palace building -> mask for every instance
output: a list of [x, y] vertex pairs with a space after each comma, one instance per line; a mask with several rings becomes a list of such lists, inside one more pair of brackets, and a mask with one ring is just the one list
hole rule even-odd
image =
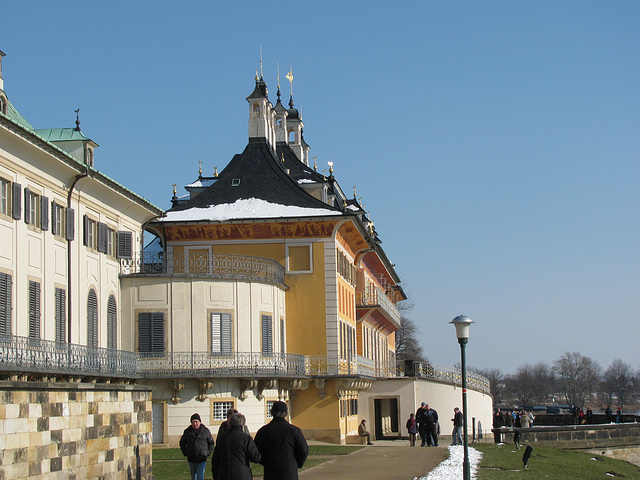
[[209, 426], [223, 422], [226, 409], [232, 406], [244, 413], [253, 432], [268, 420], [269, 405], [277, 399], [289, 401], [292, 421], [310, 438], [342, 443], [357, 433], [359, 392], [369, 388], [376, 379], [395, 375], [395, 332], [401, 325], [396, 303], [406, 298], [394, 269], [383, 250], [374, 226], [357, 200], [346, 196], [330, 169], [328, 178], [309, 165], [309, 147], [303, 137], [303, 122], [291, 98], [287, 109], [281, 102], [279, 87], [275, 106], [269, 101], [266, 82], [256, 77], [255, 88], [248, 98], [248, 145], [219, 173], [207, 178], [201, 175], [187, 187], [188, 198], [173, 197], [171, 210], [146, 226], [158, 239], [140, 258], [134, 260], [122, 280], [124, 315], [135, 319], [138, 344], [149, 385], [156, 387], [154, 433], [159, 441], [175, 443], [192, 409], [206, 410]]

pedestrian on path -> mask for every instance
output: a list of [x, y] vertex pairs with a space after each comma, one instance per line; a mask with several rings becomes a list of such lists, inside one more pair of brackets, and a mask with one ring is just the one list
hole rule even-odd
[[408, 431], [409, 439], [411, 447], [415, 446], [416, 439], [418, 428], [414, 413], [411, 413], [409, 419], [407, 420], [406, 427]]
[[201, 423], [201, 418], [198, 413], [194, 413], [190, 418], [191, 425], [185, 429], [179, 443], [183, 455], [187, 457], [188, 462], [190, 469], [190, 480], [204, 480], [204, 474], [207, 459], [214, 449], [214, 441], [210, 431], [205, 425]]
[[454, 407], [454, 418], [452, 418], [453, 425], [452, 438], [452, 445], [462, 445], [462, 436], [463, 420], [463, 416], [458, 407]]

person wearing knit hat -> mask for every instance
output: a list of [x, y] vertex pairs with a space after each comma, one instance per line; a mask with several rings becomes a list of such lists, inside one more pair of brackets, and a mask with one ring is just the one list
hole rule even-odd
[[308, 455], [308, 446], [300, 428], [289, 423], [286, 418], [288, 412], [287, 403], [280, 401], [275, 401], [271, 409], [273, 420], [259, 429], [255, 437], [255, 443], [262, 456], [261, 462], [264, 467], [264, 480], [298, 480], [298, 469], [302, 467]]
[[194, 413], [190, 419], [190, 426], [185, 429], [179, 443], [183, 455], [187, 457], [190, 469], [191, 480], [204, 480], [204, 474], [207, 459], [214, 449], [214, 441], [210, 431], [201, 421], [201, 417], [198, 413]]

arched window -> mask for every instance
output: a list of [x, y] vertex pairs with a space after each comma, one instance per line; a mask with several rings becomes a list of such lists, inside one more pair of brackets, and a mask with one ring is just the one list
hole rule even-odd
[[88, 323], [87, 334], [87, 345], [90, 347], [98, 347], [98, 305], [97, 296], [95, 290], [91, 289], [89, 292], [87, 306], [87, 319]]
[[256, 102], [253, 106], [253, 116], [254, 118], [258, 118], [260, 115], [260, 105], [257, 103]]
[[296, 139], [296, 135], [294, 130], [289, 130], [288, 135], [288, 142], [291, 143], [295, 143]]
[[115, 350], [117, 349], [117, 308], [116, 301], [114, 295], [110, 295], [108, 300], [107, 313], [107, 339], [108, 349]]

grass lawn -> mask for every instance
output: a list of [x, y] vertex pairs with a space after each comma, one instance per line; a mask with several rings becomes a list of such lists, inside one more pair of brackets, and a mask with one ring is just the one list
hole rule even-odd
[[537, 480], [541, 479], [558, 480], [585, 480], [615, 478], [640, 479], [640, 468], [630, 463], [578, 450], [573, 450], [550, 447], [542, 447], [533, 445], [533, 450], [527, 470], [523, 470], [522, 456], [525, 446], [516, 451], [514, 445], [477, 444], [472, 446], [482, 452], [483, 456], [478, 473], [478, 480], [499, 480], [524, 479]]
[[[153, 470], [154, 480], [174, 480], [189, 479], [189, 468], [186, 459], [178, 448], [153, 448]], [[309, 457], [305, 463], [303, 470], [327, 461], [333, 456], [338, 455], [346, 455], [364, 447], [358, 446], [321, 445], [323, 446], [309, 446], [310, 453]], [[253, 476], [263, 476], [263, 471], [262, 465], [251, 463]], [[205, 479], [211, 479], [211, 458], [207, 463], [207, 468], [205, 472]]]

